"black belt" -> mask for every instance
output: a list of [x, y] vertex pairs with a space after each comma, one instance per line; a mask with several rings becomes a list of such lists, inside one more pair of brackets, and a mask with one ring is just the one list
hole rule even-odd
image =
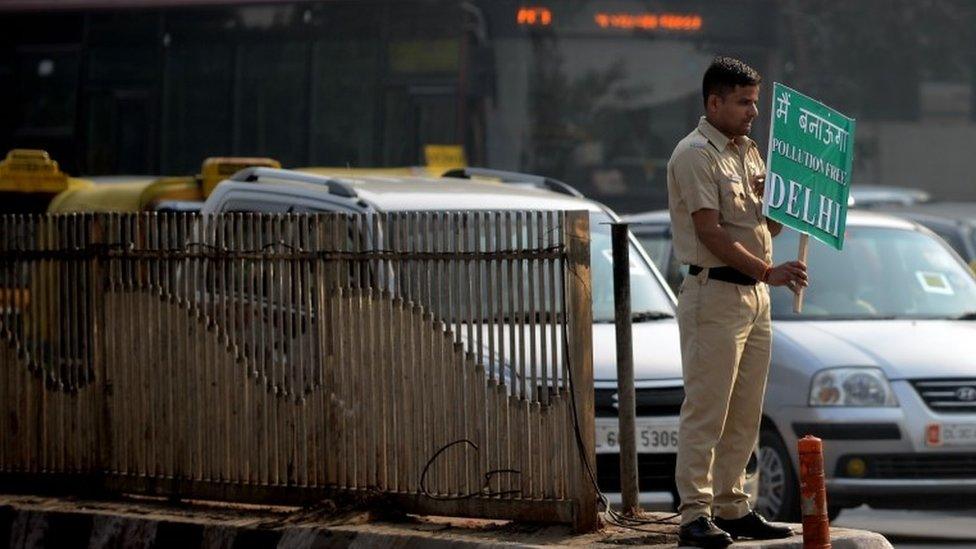
[[[725, 266], [708, 268], [708, 278], [721, 281], [742, 285], [755, 285], [757, 280], [731, 267]], [[689, 265], [689, 274], [695, 276], [705, 269], [696, 265]]]

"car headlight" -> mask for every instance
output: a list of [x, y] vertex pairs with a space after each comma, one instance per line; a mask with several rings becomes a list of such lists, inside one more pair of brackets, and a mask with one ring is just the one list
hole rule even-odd
[[810, 406], [892, 407], [898, 405], [889, 383], [882, 371], [878, 368], [860, 367], [823, 369], [814, 375], [811, 385], [809, 401]]

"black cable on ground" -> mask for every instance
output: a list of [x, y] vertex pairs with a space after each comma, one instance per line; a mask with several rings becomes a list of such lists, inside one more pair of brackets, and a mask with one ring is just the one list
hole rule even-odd
[[[635, 525], [648, 525], [652, 524], [673, 525], [670, 521], [680, 516], [680, 512], [661, 519], [648, 519], [633, 517], [628, 517], [612, 509], [607, 498], [600, 489], [595, 475], [587, 457], [578, 418], [578, 410], [575, 395], [572, 364], [568, 353], [564, 353], [567, 366], [570, 399], [572, 410], [574, 431], [579, 455], [589, 478], [597, 494], [599, 502], [603, 505], [606, 514], [612, 524], [625, 528], [652, 533], [659, 533], [639, 529]], [[569, 348], [568, 338], [565, 330], [562, 330], [564, 350]], [[578, 273], [570, 269], [570, 272], [578, 278]]]
[[500, 474], [506, 474], [521, 475], [520, 470], [510, 469], [498, 469], [490, 470], [484, 474], [484, 481], [481, 490], [462, 495], [450, 496], [443, 496], [431, 494], [427, 488], [426, 483], [426, 476], [431, 466], [441, 454], [451, 447], [460, 444], [464, 443], [472, 447], [477, 451], [481, 451], [477, 444], [470, 440], [465, 438], [456, 440], [447, 444], [442, 447], [427, 461], [421, 475], [420, 482], [421, 491], [427, 497], [435, 500], [446, 501], [463, 500], [478, 496], [488, 497], [520, 494], [521, 490], [511, 490], [496, 492], [490, 490], [489, 485], [494, 476]]

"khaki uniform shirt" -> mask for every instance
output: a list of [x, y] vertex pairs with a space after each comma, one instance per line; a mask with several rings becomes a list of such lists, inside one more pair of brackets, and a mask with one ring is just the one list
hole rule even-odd
[[697, 128], [678, 143], [668, 163], [667, 181], [674, 250], [678, 260], [685, 264], [697, 265], [705, 268], [723, 266], [722, 262], [697, 238], [691, 214], [701, 209], [714, 209], [719, 211], [719, 223], [733, 238], [752, 254], [771, 263], [772, 238], [764, 219], [761, 199], [752, 190], [750, 182], [753, 175], [765, 173], [765, 166], [755, 142], [747, 137], [728, 138], [702, 117]]

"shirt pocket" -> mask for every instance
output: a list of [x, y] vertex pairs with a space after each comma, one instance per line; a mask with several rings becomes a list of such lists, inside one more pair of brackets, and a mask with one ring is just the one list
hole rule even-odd
[[740, 178], [732, 177], [722, 174], [719, 178], [721, 211], [722, 217], [729, 220], [736, 220], [741, 219], [748, 214], [747, 208], [748, 208], [746, 191]]

